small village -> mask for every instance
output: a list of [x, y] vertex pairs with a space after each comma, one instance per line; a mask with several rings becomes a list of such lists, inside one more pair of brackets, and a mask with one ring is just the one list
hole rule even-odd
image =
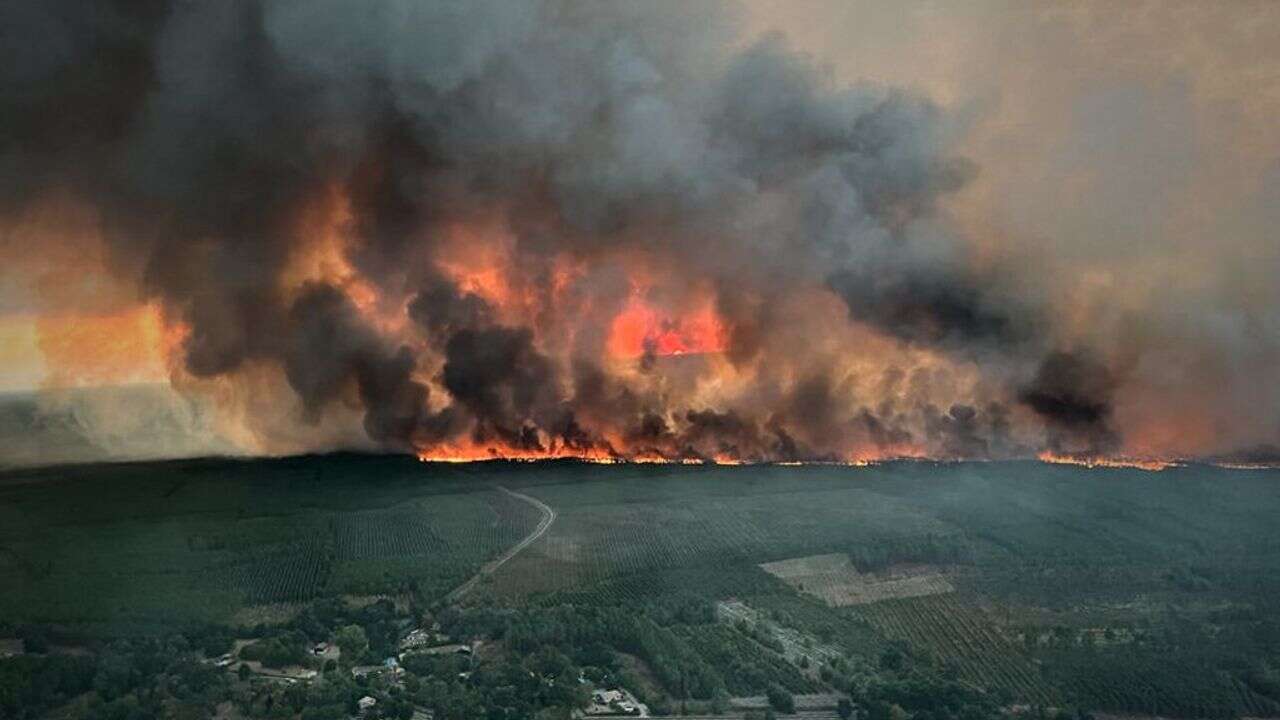
[[[471, 678], [478, 658], [495, 647], [481, 639], [461, 640], [444, 632], [437, 622], [425, 627], [410, 627], [398, 641], [395, 653], [386, 656], [380, 662], [355, 664], [344, 661], [343, 647], [337, 638], [308, 644], [305, 656], [290, 664], [272, 666], [259, 659], [247, 659], [255, 653], [244, 651], [259, 641], [235, 639], [230, 652], [201, 660], [203, 664], [224, 670], [248, 685], [307, 686], [313, 683], [324, 683], [344, 674], [367, 692], [359, 697], [349, 718], [401, 718], [405, 720], [428, 720], [434, 717], [432, 709], [398, 702], [408, 687], [420, 681], [405, 666], [419, 663], [424, 660], [445, 661], [457, 670], [454, 676], [458, 682], [465, 683]], [[616, 685], [598, 686], [580, 673], [575, 680], [581, 688], [582, 706], [571, 710], [575, 718], [623, 716], [650, 717], [649, 708], [627, 689]], [[20, 641], [6, 641], [0, 648], [14, 654], [20, 652]], [[559, 678], [541, 677], [539, 682], [554, 685]], [[368, 661], [367, 651], [360, 659]]]

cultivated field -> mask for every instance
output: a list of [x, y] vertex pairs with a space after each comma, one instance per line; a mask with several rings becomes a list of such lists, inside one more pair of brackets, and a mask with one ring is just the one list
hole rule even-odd
[[825, 554], [760, 564], [762, 569], [800, 591], [817, 597], [833, 607], [868, 604], [887, 600], [934, 595], [953, 592], [954, 588], [946, 578], [930, 566], [895, 566], [882, 573], [875, 575], [858, 572], [846, 554]]

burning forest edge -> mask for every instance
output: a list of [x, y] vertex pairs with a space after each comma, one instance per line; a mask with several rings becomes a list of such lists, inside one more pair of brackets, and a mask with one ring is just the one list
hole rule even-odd
[[[690, 462], [861, 462], [900, 457], [983, 460], [1041, 456], [1045, 460], [1153, 465], [1185, 458], [1226, 457], [1277, 442], [1275, 408], [1257, 394], [1279, 366], [1265, 320], [1235, 313], [1248, 338], [1195, 346], [1190, 338], [1222, 336], [1221, 311], [1176, 316], [1205, 327], [1187, 328], [1116, 316], [1093, 286], [1050, 288], [957, 212], [984, 168], [965, 152], [965, 115], [918, 92], [839, 80], [779, 35], [735, 42], [729, 8], [709, 3], [683, 8], [551, 1], [479, 3], [464, 15], [430, 3], [406, 13], [356, 11], [344, 3], [108, 4], [78, 23], [71, 3], [43, 3], [8, 18], [20, 37], [59, 27], [67, 50], [23, 45], [0, 102], [0, 118], [19, 153], [1, 153], [0, 230], [37, 251], [17, 258], [40, 291], [32, 293], [47, 390], [152, 380], [212, 409], [194, 431], [242, 454], [280, 455], [349, 448], [415, 453], [435, 459], [538, 458]], [[110, 454], [153, 458], [174, 448], [110, 430], [127, 407], [66, 410]], [[1106, 268], [1053, 269], [1051, 277], [1093, 282]], [[41, 401], [31, 425], [54, 424], [61, 405]], [[52, 118], [98, 117], [95, 125]]]

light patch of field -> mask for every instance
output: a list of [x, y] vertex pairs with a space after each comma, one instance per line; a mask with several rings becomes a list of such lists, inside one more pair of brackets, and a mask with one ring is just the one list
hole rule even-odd
[[408, 613], [410, 604], [410, 597], [406, 594], [369, 594], [365, 595], [345, 594], [340, 597], [346, 605], [353, 609], [360, 609], [383, 600], [388, 600], [392, 602], [398, 612]]
[[544, 554], [559, 561], [569, 563], [579, 563], [585, 560], [581, 542], [573, 538], [556, 535], [548, 535], [540, 546]]
[[828, 663], [842, 655], [838, 647], [822, 642], [816, 637], [792, 628], [771, 622], [759, 611], [738, 600], [719, 601], [716, 606], [717, 616], [721, 621], [733, 624], [744, 622], [751, 627], [764, 630], [781, 644], [784, 656], [792, 663], [798, 663], [803, 656], [813, 661], [807, 674], [817, 678], [819, 663]]
[[[836, 708], [840, 700], [846, 696], [836, 693], [793, 694], [793, 700], [798, 712], [821, 710], [832, 710]], [[755, 710], [764, 711], [769, 705], [767, 696], [763, 695], [735, 697], [730, 699], [730, 706], [739, 710]]]
[[231, 616], [230, 621], [233, 625], [250, 626], [261, 624], [280, 624], [288, 622], [298, 615], [305, 606], [305, 603], [294, 602], [261, 604], [242, 607]]
[[953, 592], [954, 588], [948, 580], [929, 566], [903, 566], [894, 568], [884, 575], [860, 574], [845, 554], [824, 554], [790, 559], [760, 564], [762, 569], [801, 591], [819, 598], [832, 607], [839, 607], [870, 604], [887, 600], [936, 595]]

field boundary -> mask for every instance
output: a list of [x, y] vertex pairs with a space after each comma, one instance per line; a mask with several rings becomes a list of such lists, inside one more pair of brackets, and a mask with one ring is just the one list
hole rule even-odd
[[545, 534], [557, 517], [557, 513], [552, 507], [537, 499], [528, 495], [514, 491], [499, 485], [498, 490], [512, 497], [532, 505], [542, 513], [543, 517], [533, 531], [507, 550], [497, 558], [483, 565], [477, 573], [444, 597], [444, 604], [455, 604], [464, 597], [485, 577], [491, 575], [503, 565]]

